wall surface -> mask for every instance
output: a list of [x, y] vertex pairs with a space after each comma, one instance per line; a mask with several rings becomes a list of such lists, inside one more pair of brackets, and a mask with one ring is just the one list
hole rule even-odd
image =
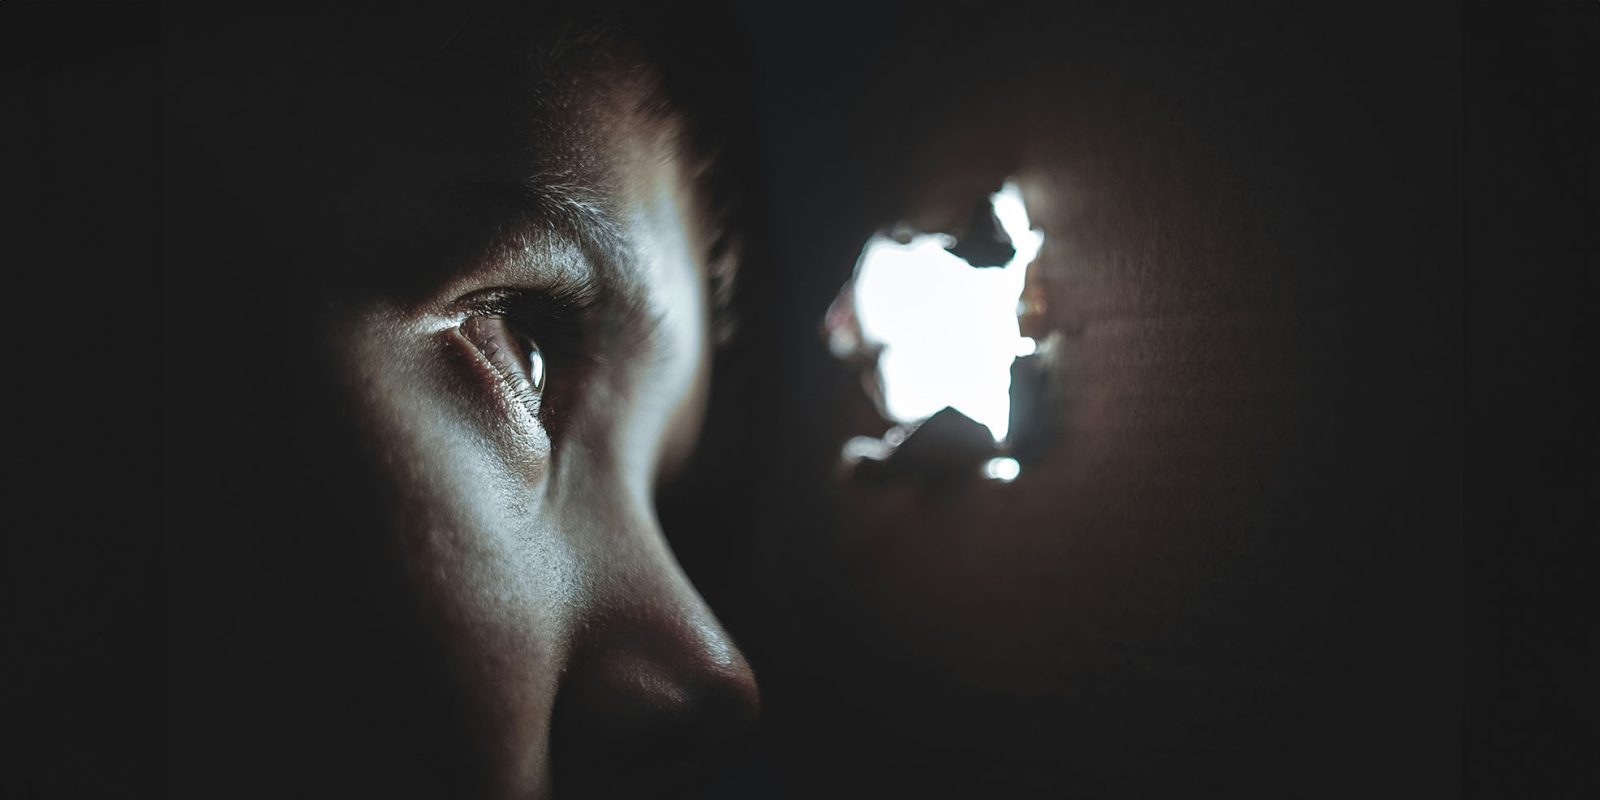
[[[1451, 9], [1287, 11], [1270, 5], [1052, 8], [990, 3], [943, 15], [874, 6], [848, 15], [755, 14], [765, 34], [768, 238], [751, 267], [774, 312], [749, 321], [726, 362], [761, 376], [726, 390], [724, 421], [743, 420], [742, 446], [722, 453], [760, 466], [735, 484], [747, 525], [728, 523], [745, 580], [706, 578], [707, 591], [752, 654], [765, 691], [771, 770], [798, 796], [856, 790], [864, 796], [1143, 796], [1180, 791], [1339, 797], [1380, 785], [1396, 793], [1446, 794], [1459, 779], [1460, 643], [1459, 14]], [[1014, 484], [862, 485], [839, 475], [837, 446], [851, 435], [883, 433], [851, 370], [829, 358], [817, 325], [870, 230], [898, 219], [941, 220], [1010, 173], [1018, 179], [1047, 242], [1034, 271], [1047, 305], [1038, 326], [1063, 334], [1057, 440]]]

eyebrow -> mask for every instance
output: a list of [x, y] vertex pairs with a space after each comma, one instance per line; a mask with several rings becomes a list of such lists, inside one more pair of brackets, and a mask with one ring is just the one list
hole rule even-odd
[[633, 254], [622, 226], [599, 192], [567, 173], [541, 172], [500, 188], [515, 193], [518, 206], [532, 215], [523, 222], [571, 238], [583, 253], [590, 268], [584, 275], [560, 274], [543, 291], [559, 301], [572, 301], [589, 311], [612, 317], [609, 321], [620, 324], [620, 330], [613, 330], [606, 345], [632, 341], [639, 352], [648, 352], [664, 340], [665, 310], [652, 305], [647, 287], [632, 267]]
[[523, 201], [533, 206], [544, 222], [551, 223], [598, 249], [609, 251], [621, 249], [625, 243], [622, 227], [612, 212], [606, 206], [600, 193], [566, 173], [540, 172], [526, 177], [508, 187], [515, 189]]

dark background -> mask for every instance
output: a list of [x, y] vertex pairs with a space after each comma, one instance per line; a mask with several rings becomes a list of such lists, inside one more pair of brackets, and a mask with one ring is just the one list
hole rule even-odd
[[[729, 440], [707, 460], [765, 465], [759, 472], [713, 478], [677, 548], [755, 661], [766, 696], [763, 793], [949, 796], [1139, 796], [1186, 792], [1337, 797], [1371, 790], [1418, 795], [1560, 795], [1581, 766], [1581, 706], [1576, 553], [1596, 484], [1583, 375], [1592, 360], [1584, 306], [1591, 291], [1595, 9], [1568, 4], [1180, 8], [987, 4], [944, 13], [913, 5], [875, 4], [826, 13], [766, 9], [752, 15], [767, 73], [762, 136], [768, 148], [770, 299], [726, 360], [743, 380], [714, 412]], [[904, 213], [932, 162], [949, 171], [990, 157], [971, 141], [1007, 142], [1006, 125], [1060, 130], [1034, 143], [1036, 157], [1068, 162], [1093, 138], [1113, 158], [1147, 159], [1179, 178], [1171, 195], [1107, 208], [1112, 225], [1170, 212], [1183, 236], [1211, 234], [1196, 196], [1240, 194], [1222, 218], [1259, 234], [1267, 253], [1222, 241], [1222, 266], [1184, 262], [1229, 289], [1261, 276], [1225, 260], [1233, 254], [1264, 259], [1274, 286], [1238, 299], [1156, 306], [1153, 329], [1191, 314], [1217, 321], [1193, 351], [1221, 378], [1187, 383], [1181, 358], [1161, 367], [1218, 412], [1185, 424], [1179, 400], [1138, 425], [1174, 428], [1165, 444], [1228, 476], [1175, 466], [1157, 446], [1089, 502], [1114, 508], [1083, 530], [1073, 483], [1047, 465], [1000, 502], [969, 494], [892, 524], [860, 523], [830, 487], [836, 443], [864, 429], [854, 376], [824, 354], [815, 328], [868, 231]], [[984, 116], [1029, 98], [1025, 121]], [[1254, 379], [1289, 393], [1229, 394]], [[711, 496], [748, 498], [742, 507], [703, 502]], [[1105, 90], [1079, 95], [1070, 74]], [[1230, 496], [1243, 503], [1207, 519]], [[1268, 318], [1258, 329], [1226, 322]]]
[[[746, 329], [752, 364], [731, 374], [762, 376], [713, 420], [756, 409], [721, 462], [763, 464], [746, 485], [706, 493], [752, 499], [705, 529], [732, 534], [706, 557], [679, 546], [765, 680], [767, 756], [793, 796], [1152, 796], [1179, 792], [1344, 796], [1379, 784], [1403, 794], [1457, 793], [1461, 758], [1461, 351], [1460, 307], [1461, 19], [1452, 7], [1381, 10], [989, 4], [946, 14], [883, 3], [838, 14], [767, 12], [756, 20], [769, 72], [764, 137], [770, 147], [772, 316]], [[857, 432], [853, 376], [826, 356], [814, 330], [867, 233], [912, 202], [929, 166], [952, 171], [1009, 145], [1007, 127], [1024, 128], [1037, 162], [1078, 166], [1090, 211], [1077, 224], [1151, 244], [1129, 263], [1092, 251], [1079, 290], [1089, 307], [1051, 323], [1091, 328], [1078, 345], [1083, 405], [1106, 393], [1141, 410], [1091, 476], [1065, 458], [1030, 469], [1009, 493], [942, 494], [931, 510], [861, 521], [897, 498], [840, 501], [831, 480], [837, 443]], [[1048, 215], [1035, 221], [1056, 233], [1072, 223]]]
[[[1227, 12], [1157, 8], [1068, 12], [1029, 24], [1034, 65], [1092, 65], [1139, 89], [1166, 125], [1189, 127], [1265, 206], [1282, 208], [1279, 242], [1306, 267], [1281, 297], [1334, 309], [1289, 342], [1303, 382], [1288, 460], [1222, 547], [1200, 550], [1227, 567], [1185, 595], [1192, 613], [1165, 627], [1131, 626], [1144, 636], [1079, 637], [1062, 625], [1086, 589], [1031, 590], [1002, 573], [968, 585], [898, 578], [910, 594], [874, 592], [876, 573], [849, 550], [829, 509], [820, 436], [839, 416], [815, 410], [849, 381], [819, 346], [814, 324], [850, 266], [864, 233], [894, 214], [918, 168], [898, 145], [912, 125], [948, 122], [920, 100], [973, 96], [971, 66], [1008, 21], [994, 3], [925, 16], [882, 3], [828, 9], [748, 9], [763, 72], [764, 225], [753, 245], [772, 268], [748, 277], [748, 299], [775, 311], [747, 322], [718, 392], [724, 418], [705, 458], [735, 454], [764, 467], [705, 479], [749, 505], [677, 502], [702, 533], [673, 542], [758, 669], [768, 711], [749, 761], [726, 788], [770, 796], [1122, 795], [1213, 789], [1314, 796], [1373, 789], [1428, 795], [1562, 795], [1588, 741], [1561, 728], [1593, 724], [1579, 706], [1578, 546], [1596, 484], [1586, 309], [1593, 294], [1594, 5], [1496, 3], [1397, 11], [1349, 6], [1307, 14], [1264, 5], [1230, 6]], [[151, 362], [155, 308], [158, 77], [154, 9], [144, 4], [4, 4], [7, 207], [13, 306], [32, 312], [14, 327], [14, 429], [43, 436], [12, 485], [18, 514], [7, 541], [6, 725], [30, 746], [7, 760], [19, 797], [89, 789], [106, 796], [159, 795], [160, 642], [154, 543], [161, 419]], [[951, 657], [973, 626], [1031, 640], [993, 661]], [[1129, 545], [1067, 554], [1148, 577], [1151, 552]], [[922, 597], [1008, 612], [991, 620], [915, 614]], [[1098, 664], [1015, 692], [1015, 678], [1054, 662]], [[881, 45], [881, 31], [950, 45], [938, 59]], [[998, 532], [1018, 539], [1049, 534], [1038, 522]]]

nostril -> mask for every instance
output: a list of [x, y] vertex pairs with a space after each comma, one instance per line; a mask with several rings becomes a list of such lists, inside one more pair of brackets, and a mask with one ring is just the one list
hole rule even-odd
[[604, 742], [612, 749], [640, 750], [641, 758], [665, 753], [679, 758], [707, 745], [738, 736], [754, 717], [757, 703], [753, 680], [744, 672], [698, 665], [675, 671], [660, 661], [619, 654], [598, 663], [579, 665], [570, 674], [556, 711], [568, 713], [564, 732], [592, 741]]
[[703, 780], [711, 768], [723, 760], [752, 724], [759, 707], [759, 695], [748, 665], [716, 626], [647, 618], [603, 627], [603, 632], [582, 645], [569, 662], [558, 691], [551, 733], [551, 769], [558, 796], [567, 791], [590, 796], [624, 793], [631, 786], [690, 786]]

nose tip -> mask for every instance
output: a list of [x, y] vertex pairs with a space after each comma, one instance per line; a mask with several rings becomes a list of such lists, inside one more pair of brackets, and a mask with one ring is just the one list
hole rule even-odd
[[551, 764], [558, 797], [565, 791], [584, 796], [627, 795], [632, 787], [688, 786], [702, 780], [709, 769], [727, 756], [754, 720], [759, 710], [759, 691], [748, 664], [716, 622], [703, 613], [680, 616], [651, 611], [587, 626], [589, 634], [572, 655], [558, 692], [552, 728]]

